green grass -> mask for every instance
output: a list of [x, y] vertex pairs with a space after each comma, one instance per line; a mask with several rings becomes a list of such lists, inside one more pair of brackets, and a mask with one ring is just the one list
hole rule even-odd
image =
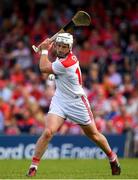
[[[31, 179], [138, 179], [138, 159], [121, 159], [120, 161], [122, 169], [122, 174], [119, 176], [111, 176], [110, 168], [107, 160], [78, 160], [72, 159], [74, 160], [65, 159], [67, 160], [42, 160], [35, 178], [28, 178]], [[25, 175], [31, 161], [29, 160], [0, 160], [0, 179], [27, 179]]]

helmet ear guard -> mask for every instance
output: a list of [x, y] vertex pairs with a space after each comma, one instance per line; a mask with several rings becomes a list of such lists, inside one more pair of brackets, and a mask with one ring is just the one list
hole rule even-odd
[[73, 36], [69, 33], [59, 33], [57, 37], [55, 42], [57, 43], [61, 43], [69, 45], [69, 48], [72, 49], [73, 41]]

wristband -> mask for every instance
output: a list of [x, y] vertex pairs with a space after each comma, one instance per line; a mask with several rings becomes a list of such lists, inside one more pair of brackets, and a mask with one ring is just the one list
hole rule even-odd
[[44, 50], [44, 48], [41, 52], [41, 55], [48, 55], [48, 50]]

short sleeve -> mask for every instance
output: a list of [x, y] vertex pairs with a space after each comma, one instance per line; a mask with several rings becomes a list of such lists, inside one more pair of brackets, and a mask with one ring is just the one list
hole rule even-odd
[[65, 73], [65, 69], [61, 62], [57, 60], [56, 61], [52, 63], [52, 69], [55, 74], [64, 74]]

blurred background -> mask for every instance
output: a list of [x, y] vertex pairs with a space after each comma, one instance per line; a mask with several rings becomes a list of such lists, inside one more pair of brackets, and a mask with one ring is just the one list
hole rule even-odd
[[[83, 85], [93, 111], [97, 127], [100, 131], [106, 135], [110, 134], [117, 135], [126, 135], [129, 146], [133, 147], [131, 152], [134, 157], [138, 156], [138, 0], [88, 0], [60, 0], [60, 4], [57, 0], [23, 0], [1, 0], [0, 7], [0, 135], [20, 135], [24, 134], [35, 135], [40, 135], [44, 128], [46, 115], [48, 111], [50, 102], [55, 90], [55, 86], [54, 81], [50, 81], [47, 76], [40, 73], [38, 65], [39, 59], [39, 55], [33, 52], [31, 46], [33, 44], [37, 45], [47, 37], [50, 37], [58, 31], [64, 25], [69, 22], [77, 10], [83, 10], [87, 12], [91, 15], [91, 24], [89, 27], [77, 28], [73, 34], [75, 41], [73, 50], [79, 59], [82, 71], [83, 81]], [[79, 126], [67, 120], [57, 133], [59, 135], [84, 135]], [[52, 61], [55, 56], [54, 53], [49, 55]]]

